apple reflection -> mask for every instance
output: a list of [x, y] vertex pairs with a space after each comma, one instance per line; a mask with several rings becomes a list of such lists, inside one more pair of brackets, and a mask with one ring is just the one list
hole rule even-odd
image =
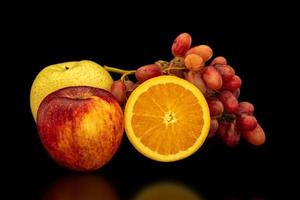
[[136, 196], [134, 196], [133, 200], [200, 200], [204, 199], [202, 198], [194, 191], [187, 186], [181, 183], [168, 181], [164, 181], [162, 182], [158, 182], [145, 187], [140, 190]]
[[43, 196], [43, 200], [99, 200], [103, 199], [104, 200], [118, 200], [120, 199], [117, 193], [111, 184], [104, 178], [102, 176], [90, 174], [85, 174], [81, 175], [73, 175], [62, 178], [56, 181], [51, 185], [49, 187]]

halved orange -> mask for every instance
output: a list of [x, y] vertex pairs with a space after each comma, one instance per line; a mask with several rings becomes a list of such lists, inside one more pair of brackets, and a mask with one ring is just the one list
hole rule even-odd
[[191, 83], [183, 79], [173, 76], [166, 75], [153, 78], [148, 80], [143, 83], [133, 91], [128, 100], [125, 107], [124, 117], [125, 121], [125, 129], [128, 137], [133, 146], [141, 153], [147, 157], [156, 161], [169, 162], [183, 159], [189, 156], [198, 150], [202, 145], [208, 135], [210, 124], [210, 118], [209, 109], [205, 98], [199, 89]]

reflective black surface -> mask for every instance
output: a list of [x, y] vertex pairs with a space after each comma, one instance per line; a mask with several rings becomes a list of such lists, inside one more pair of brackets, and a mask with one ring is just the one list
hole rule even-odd
[[[230, 198], [235, 199], [256, 198], [267, 199], [271, 198], [277, 183], [272, 179], [278, 175], [274, 171], [274, 166], [271, 154], [262, 149], [258, 150], [250, 147], [244, 147], [248, 150], [242, 149], [229, 150], [224, 146], [215, 146], [213, 141], [208, 141], [204, 147], [194, 155], [185, 160], [174, 163], [158, 163], [147, 159], [135, 152], [131, 147], [127, 147], [123, 144], [129, 143], [125, 140], [117, 154], [110, 163], [103, 168], [95, 172], [87, 173], [82, 173], [74, 172], [58, 167], [46, 154], [38, 155], [41, 159], [35, 159], [35, 166], [29, 165], [27, 167], [23, 165], [21, 175], [23, 178], [20, 184], [21, 188], [25, 190], [25, 195], [32, 198], [53, 199], [74, 199], [74, 194], [79, 199], [102, 197], [102, 199], [142, 199], [142, 195], [156, 196], [156, 199], [165, 199], [165, 195], [173, 195], [178, 192], [176, 196], [185, 195], [193, 199], [216, 199]], [[181, 199], [190, 199], [182, 197]]]

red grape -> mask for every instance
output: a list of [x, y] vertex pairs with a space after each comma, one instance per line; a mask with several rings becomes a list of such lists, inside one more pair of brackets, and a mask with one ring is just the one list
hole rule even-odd
[[184, 61], [186, 68], [192, 71], [198, 71], [204, 67], [204, 63], [202, 57], [196, 54], [190, 54], [185, 57]]
[[160, 67], [161, 66], [159, 66], [155, 64], [149, 64], [151, 65], [146, 65], [141, 67], [136, 70], [135, 74], [136, 78], [139, 82], [143, 82], [151, 78], [156, 77], [162, 75], [162, 71]]
[[186, 52], [186, 55], [192, 54], [196, 54], [202, 57], [204, 62], [205, 62], [211, 58], [213, 54], [213, 52], [211, 48], [209, 46], [205, 45], [200, 45], [196, 46], [190, 49]]
[[206, 66], [202, 72], [202, 77], [206, 84], [208, 88], [212, 89], [213, 90], [218, 90], [222, 87], [223, 81], [222, 83], [222, 78], [220, 74], [216, 69], [216, 68], [212, 66], [208, 66], [207, 68]]
[[219, 57], [215, 57], [212, 61], [210, 65], [214, 66], [217, 65], [227, 65], [227, 60], [222, 56], [217, 56]]
[[210, 138], [215, 136], [215, 134], [217, 131], [219, 126], [218, 121], [217, 119], [211, 119], [210, 124], [210, 128], [208, 137]]
[[215, 68], [218, 70], [221, 75], [224, 82], [228, 81], [235, 75], [235, 71], [231, 66], [227, 65], [215, 65]]
[[129, 91], [133, 91], [134, 83], [133, 81], [129, 80], [125, 80], [124, 83], [126, 87], [126, 90]]
[[227, 90], [233, 91], [241, 87], [242, 82], [239, 76], [235, 75], [231, 78], [231, 79], [225, 82], [224, 83], [222, 89]]
[[114, 81], [111, 87], [111, 92], [116, 99], [117, 99], [119, 103], [123, 103], [125, 101], [126, 97], [126, 85], [120, 80], [116, 80], [118, 81]]
[[251, 114], [251, 116], [254, 112], [254, 108], [253, 104], [252, 104], [249, 102], [240, 102], [239, 105], [238, 114], [245, 113]]
[[224, 112], [224, 108], [222, 103], [219, 99], [215, 98], [209, 98], [208, 100], [207, 98], [208, 107], [209, 105], [210, 115], [213, 116], [219, 116]]
[[230, 147], [234, 147], [239, 144], [241, 135], [238, 131], [235, 125], [233, 123], [230, 128], [231, 129], [228, 129], [226, 136], [223, 140], [225, 143], [226, 144]]
[[183, 57], [187, 51], [188, 51], [190, 47], [192, 42], [192, 38], [191, 38], [190, 34], [186, 33], [181, 33], [181, 34], [177, 36], [172, 45], [172, 54], [175, 56], [179, 57]]
[[133, 89], [134, 90], [142, 83], [140, 82], [136, 82], [135, 84], [134, 82]]
[[223, 142], [230, 147], [234, 147], [235, 146], [239, 143], [240, 139], [240, 133], [239, 133], [237, 128], [235, 124], [236, 123], [224, 122], [220, 122], [219, 124], [219, 128], [218, 133]]
[[229, 113], [236, 113], [238, 111], [239, 105], [238, 101], [234, 95], [229, 91], [227, 90], [225, 90], [221, 92], [218, 96], [218, 97], [223, 104], [225, 111], [227, 111]]
[[238, 99], [240, 95], [240, 88], [237, 89], [232, 92], [234, 96]]
[[264, 132], [260, 125], [258, 123], [256, 127], [256, 128], [250, 131], [243, 131], [242, 134], [243, 136], [250, 144], [258, 146], [264, 144], [265, 142], [266, 137]]
[[230, 122], [223, 121], [219, 121], [218, 126], [219, 124], [217, 133], [220, 138], [221, 138], [225, 137], [228, 127], [229, 129], [230, 123]]
[[201, 74], [202, 73], [198, 72], [189, 71], [189, 72], [185, 74], [185, 79], [190, 82], [194, 84], [203, 94], [206, 94], [207, 90], [207, 88], [201, 76]]
[[244, 131], [253, 130], [255, 127], [256, 129], [257, 124], [257, 120], [256, 119], [253, 115], [249, 115], [249, 114], [244, 113], [240, 115], [237, 118], [237, 124], [240, 129]]
[[134, 83], [130, 89], [132, 90], [127, 90], [126, 94], [127, 98], [131, 95], [131, 93], [142, 83], [139, 82], [135, 82], [137, 83]]

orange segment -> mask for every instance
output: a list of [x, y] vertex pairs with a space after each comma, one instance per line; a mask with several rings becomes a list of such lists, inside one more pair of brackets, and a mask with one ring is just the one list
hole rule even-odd
[[160, 76], [151, 79], [143, 83], [133, 91], [128, 100], [125, 109], [125, 130], [130, 141], [137, 150], [144, 155], [154, 160], [166, 162], [179, 160], [189, 156], [199, 149], [205, 140], [209, 131], [210, 119], [207, 103], [200, 90], [188, 81], [172, 76]]

